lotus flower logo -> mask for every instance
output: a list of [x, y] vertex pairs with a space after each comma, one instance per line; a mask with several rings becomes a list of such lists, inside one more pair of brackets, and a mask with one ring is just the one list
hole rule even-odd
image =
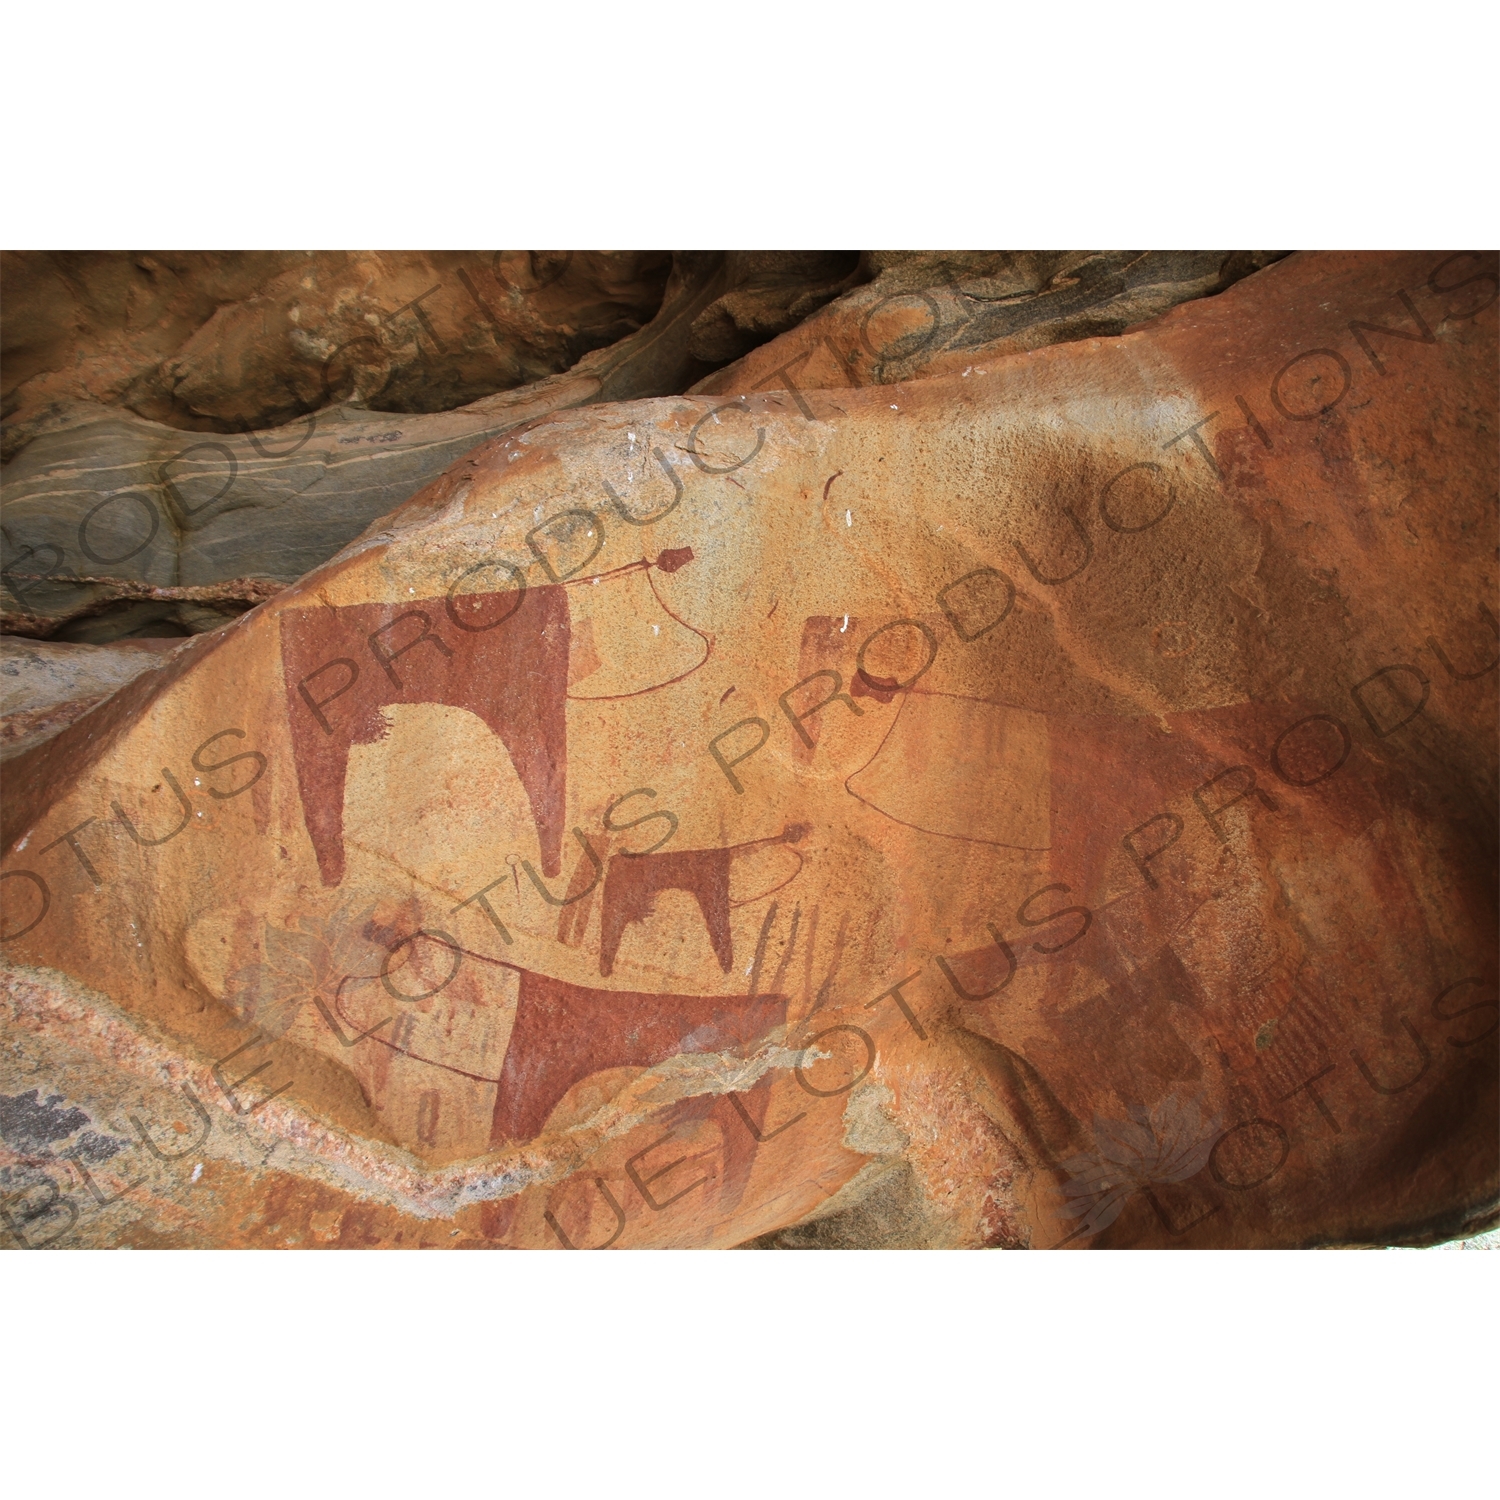
[[1196, 1104], [1171, 1093], [1148, 1113], [1143, 1106], [1130, 1106], [1128, 1122], [1094, 1119], [1096, 1150], [1061, 1163], [1071, 1180], [1064, 1185], [1063, 1217], [1082, 1219], [1068, 1239], [1092, 1236], [1112, 1224], [1131, 1195], [1153, 1183], [1183, 1182], [1202, 1170], [1221, 1131], [1218, 1116], [1205, 1121]]

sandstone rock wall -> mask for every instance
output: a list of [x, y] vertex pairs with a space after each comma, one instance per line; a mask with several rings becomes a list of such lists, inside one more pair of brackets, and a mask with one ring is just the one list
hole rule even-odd
[[[1186, 300], [1213, 294], [1276, 257], [1264, 252], [679, 253], [650, 325], [582, 357], [569, 371], [515, 384], [529, 372], [561, 371], [567, 351], [600, 341], [650, 289], [624, 279], [651, 257], [550, 257], [534, 253], [491, 257], [328, 256], [289, 267], [187, 257], [168, 274], [151, 257], [23, 257], [7, 278], [22, 309], [7, 357], [15, 415], [7, 425], [0, 605], [8, 631], [97, 643], [134, 635], [209, 630], [252, 600], [226, 590], [216, 599], [122, 593], [110, 580], [168, 591], [254, 578], [288, 582], [324, 561], [374, 518], [391, 510], [478, 441], [560, 407], [680, 392], [788, 389], [803, 410], [802, 388], [908, 379], [1013, 351], [1120, 330]], [[146, 365], [219, 295], [236, 298], [196, 328], [191, 353]], [[391, 305], [428, 276], [439, 278], [409, 304]], [[251, 296], [242, 287], [273, 269], [279, 272]], [[299, 420], [248, 432], [297, 411]], [[181, 426], [207, 430], [185, 441]]]
[[[491, 268], [509, 293], [480, 294], [481, 269], [461, 258], [394, 257], [395, 267], [331, 256], [322, 313], [310, 308], [304, 280], [319, 285], [316, 269], [240, 303], [198, 330], [202, 377], [173, 384], [177, 405], [140, 397], [142, 374], [124, 385], [120, 369], [138, 370], [139, 340], [120, 353], [118, 330], [90, 328], [89, 353], [33, 331], [53, 309], [55, 287], [31, 285], [51, 261], [31, 256], [8, 282], [21, 306], [14, 379], [48, 360], [68, 365], [17, 386], [18, 416], [8, 425], [0, 599], [7, 631], [102, 644], [125, 636], [211, 629], [255, 599], [226, 589], [213, 599], [163, 593], [252, 578], [289, 582], [326, 560], [373, 519], [395, 508], [477, 442], [557, 408], [681, 391], [707, 369], [836, 295], [860, 274], [856, 256], [682, 252], [650, 324], [584, 356], [560, 375], [565, 356], [625, 327], [597, 283], [651, 257], [531, 258], [532, 272], [500, 254]], [[405, 275], [444, 277], [398, 318], [367, 310], [410, 289]], [[483, 316], [493, 300], [512, 311], [505, 337], [533, 339], [524, 360]], [[202, 299], [217, 289], [218, 256], [193, 281], [191, 258], [180, 274]], [[544, 325], [536, 308], [549, 305], [593, 331]], [[454, 373], [470, 345], [485, 353], [467, 387]], [[138, 300], [115, 288], [117, 318], [142, 321]], [[307, 414], [281, 427], [245, 431], [293, 408]], [[473, 392], [513, 385], [527, 369], [544, 377], [470, 402]], [[268, 407], [275, 394], [296, 390], [293, 407]], [[148, 599], [114, 585], [145, 584], [158, 592]], [[197, 408], [183, 416], [183, 390], [199, 391]], [[105, 262], [127, 282], [139, 266]], [[96, 398], [42, 402], [38, 392]], [[182, 424], [209, 429], [185, 439]]]
[[529, 1246], [1250, 1246], [1423, 1242], [1493, 1225], [1496, 1208], [1496, 298], [1492, 263], [1463, 255], [1296, 255], [1124, 335], [1076, 340], [902, 383], [627, 401], [555, 411], [487, 440], [330, 560], [224, 628], [197, 637], [7, 768], [0, 895], [7, 952], [4, 1213], [22, 1243]]

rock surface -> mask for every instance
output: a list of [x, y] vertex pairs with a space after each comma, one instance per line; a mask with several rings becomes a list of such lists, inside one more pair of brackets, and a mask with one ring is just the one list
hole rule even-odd
[[[499, 325], [469, 326], [489, 304], [475, 291], [482, 269], [459, 258], [345, 257], [280, 269], [267, 290], [235, 301], [194, 334], [199, 365], [166, 363], [147, 381], [138, 356], [163, 338], [159, 329], [122, 364], [119, 329], [90, 327], [91, 343], [53, 305], [64, 282], [50, 257], [22, 257], [12, 380], [42, 362], [72, 357], [71, 373], [35, 375], [16, 390], [21, 415], [7, 427], [6, 518], [0, 608], [7, 631], [97, 644], [132, 636], [213, 629], [244, 602], [170, 597], [159, 591], [254, 577], [290, 582], [323, 562], [373, 518], [395, 507], [476, 443], [554, 409], [682, 391], [712, 366], [738, 361], [694, 387], [704, 393], [892, 382], [1055, 342], [1118, 332], [1186, 300], [1216, 293], [1275, 257], [1263, 252], [868, 252], [680, 252], [651, 325], [583, 358], [570, 370], [445, 411], [462, 393], [511, 381], [492, 363], [466, 385], [432, 360], [487, 338], [497, 359]], [[531, 366], [562, 358], [561, 337], [504, 275], [536, 296], [596, 296], [612, 268], [619, 298], [629, 257], [593, 257], [567, 273], [533, 253], [529, 262], [498, 255], [491, 269], [508, 290], [513, 335], [531, 337]], [[138, 262], [86, 256], [75, 277], [96, 304], [142, 321], [141, 288], [116, 286], [147, 275]], [[212, 291], [240, 292], [244, 271], [211, 255], [175, 268], [178, 322], [203, 300], [191, 272]], [[440, 269], [445, 277], [399, 326], [413, 320], [414, 342], [367, 310]], [[295, 388], [303, 420], [250, 434], [228, 411], [286, 415], [268, 401]], [[39, 397], [81, 392], [101, 395], [164, 419], [153, 423], [114, 406]], [[74, 579], [103, 577], [158, 590], [148, 601]], [[36, 329], [69, 326], [74, 343], [63, 348]], [[420, 408], [397, 422], [368, 408]], [[172, 401], [149, 396], [166, 378], [173, 371]], [[184, 440], [181, 425], [211, 427], [214, 435]], [[421, 398], [399, 396], [403, 383], [421, 382]], [[352, 400], [325, 404], [352, 382]], [[355, 351], [375, 364], [348, 365]]]
[[725, 273], [731, 287], [693, 320], [691, 350], [696, 358], [715, 367], [748, 353], [752, 348], [791, 329], [859, 281], [867, 279], [858, 255], [847, 252], [727, 252]]
[[7, 769], [1, 889], [9, 1042], [0, 1079], [4, 1227], [21, 1243], [509, 1246], [1209, 1246], [1418, 1243], [1493, 1226], [1496, 1209], [1496, 322], [1493, 263], [1461, 256], [1301, 254], [1134, 332], [997, 358], [979, 370], [797, 401], [787, 392], [561, 410], [485, 443], [320, 569], [223, 629], [200, 636]]
[[[680, 391], [712, 365], [716, 350], [738, 353], [746, 339], [778, 332], [790, 315], [821, 305], [856, 274], [851, 257], [679, 253], [659, 311], [646, 328], [584, 356], [568, 371], [446, 411], [396, 417], [349, 404], [327, 406], [281, 429], [186, 436], [176, 428], [96, 403], [55, 404], [31, 423], [29, 440], [6, 467], [0, 606], [7, 631], [93, 643], [167, 631], [190, 633], [216, 628], [243, 603], [170, 596], [160, 590], [193, 589], [251, 577], [289, 583], [322, 563], [377, 517], [393, 509], [480, 441], [557, 409]], [[148, 600], [83, 578], [151, 585], [158, 592]]]
[[128, 682], [159, 663], [162, 655], [178, 648], [181, 640], [149, 640], [122, 642], [108, 647], [28, 640], [11, 636], [0, 636], [0, 761], [6, 760], [48, 739]]
[[53, 404], [83, 400], [115, 406], [180, 429], [225, 433], [278, 425], [345, 399], [379, 411], [413, 413], [445, 410], [564, 371], [590, 350], [616, 342], [648, 323], [660, 307], [672, 260], [669, 252], [341, 252], [7, 253], [0, 265], [6, 296], [3, 394], [8, 457]]
[[1187, 301], [1214, 295], [1280, 258], [1280, 252], [1059, 252], [872, 252], [865, 257], [875, 277], [777, 338], [697, 383], [695, 394], [730, 394], [779, 389], [806, 390], [895, 383], [937, 374], [960, 373], [1006, 355], [1058, 343], [1118, 334]]

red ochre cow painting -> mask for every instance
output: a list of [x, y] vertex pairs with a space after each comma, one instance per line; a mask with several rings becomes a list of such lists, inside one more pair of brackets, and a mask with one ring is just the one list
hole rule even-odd
[[[806, 824], [793, 824], [778, 835], [726, 847], [679, 851], [623, 852], [612, 857], [605, 880], [601, 926], [600, 974], [610, 977], [627, 926], [646, 921], [652, 913], [658, 893], [668, 890], [684, 890], [693, 896], [702, 914], [719, 967], [726, 975], [734, 962], [729, 914], [734, 903], [730, 901], [730, 874], [733, 858], [767, 846], [798, 843], [809, 831]], [[752, 898], [758, 900], [770, 895], [779, 885]]]
[[[410, 1031], [399, 1023], [390, 1029], [351, 1012], [342, 993], [334, 1002], [338, 1022], [378, 1045], [436, 1069], [497, 1086], [491, 1143], [525, 1144], [542, 1133], [551, 1114], [570, 1089], [592, 1075], [622, 1067], [649, 1068], [679, 1054], [746, 1053], [786, 1022], [787, 996], [779, 993], [715, 996], [602, 989], [578, 985], [501, 960], [486, 958], [457, 947], [446, 934], [418, 931], [449, 955], [450, 971], [438, 989], [456, 977], [466, 958], [512, 971], [519, 979], [516, 1013], [499, 1077], [475, 1073], [453, 1061], [424, 1054], [410, 1046]], [[751, 1088], [736, 1110], [753, 1140], [759, 1141], [769, 1089]]]
[[487, 594], [289, 610], [281, 615], [281, 648], [292, 741], [304, 817], [324, 886], [339, 886], [344, 876], [343, 807], [350, 746], [377, 743], [387, 732], [381, 709], [392, 704], [436, 703], [465, 709], [479, 716], [503, 742], [531, 805], [545, 874], [560, 874], [566, 767], [566, 705], [570, 636], [569, 611], [565, 587], [549, 585]]
[[[283, 672], [304, 818], [325, 886], [337, 886], [344, 879], [343, 802], [349, 752], [353, 745], [377, 743], [387, 732], [382, 710], [390, 704], [437, 703], [467, 709], [481, 718], [504, 743], [532, 807], [546, 875], [560, 874], [566, 767], [566, 721], [570, 620], [565, 586], [552, 585], [495, 593], [285, 611], [280, 620]], [[592, 1074], [620, 1067], [651, 1067], [678, 1053], [743, 1050], [786, 1021], [785, 996], [703, 996], [592, 989], [521, 968], [517, 1015], [497, 1090], [492, 1141], [524, 1143], [541, 1133], [551, 1112], [574, 1085]], [[604, 897], [606, 912], [602, 972], [609, 975], [625, 926], [648, 918], [657, 892], [688, 889], [697, 899], [723, 970], [731, 966], [729, 876], [732, 859], [765, 844], [796, 843], [807, 831], [799, 824], [774, 837], [731, 847], [612, 860]], [[759, 1087], [738, 1108], [753, 1151], [767, 1100]], [[666, 554], [657, 565], [670, 572], [692, 555]], [[374, 1037], [381, 1045], [404, 1050], [394, 1038]]]
[[619, 1067], [648, 1068], [678, 1054], [745, 1050], [786, 1020], [786, 997], [774, 994], [740, 997], [676, 995], [593, 989], [520, 968], [520, 990], [515, 1021], [499, 1085], [492, 1134], [493, 1143], [529, 1141], [539, 1135], [553, 1109], [573, 1085], [595, 1073]]

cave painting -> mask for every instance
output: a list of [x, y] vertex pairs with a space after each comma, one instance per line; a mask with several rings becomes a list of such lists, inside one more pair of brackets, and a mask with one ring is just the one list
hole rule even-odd
[[572, 701], [606, 701], [630, 698], [682, 681], [704, 664], [710, 652], [707, 637], [673, 613], [662, 599], [653, 576], [655, 572], [673, 573], [692, 560], [691, 548], [662, 552], [654, 563], [639, 562], [590, 578], [570, 581], [570, 650], [568, 698]]
[[[797, 843], [809, 832], [807, 826], [795, 823], [776, 836], [726, 847], [668, 852], [617, 853], [611, 860], [604, 884], [600, 960], [600, 975], [610, 976], [627, 926], [649, 920], [658, 894], [667, 890], [682, 890], [692, 895], [701, 911], [720, 970], [729, 974], [734, 959], [729, 914], [732, 906], [749, 903], [730, 901], [730, 870], [735, 857], [772, 845]], [[762, 891], [754, 899], [762, 899], [773, 892]]]
[[[1036, 851], [1049, 848], [1051, 747], [1047, 715], [972, 697], [907, 689], [899, 711], [874, 758], [847, 781], [850, 793], [900, 824], [941, 836]], [[856, 694], [863, 685], [873, 696], [892, 691], [878, 678], [872, 685], [856, 673]], [[941, 780], [931, 773], [936, 764], [945, 770]]]
[[[693, 559], [685, 547], [595, 577], [531, 587], [508, 564], [482, 563], [469, 570], [503, 567], [521, 583], [519, 588], [405, 601], [286, 610], [280, 617], [283, 673], [304, 821], [315, 850], [323, 885], [338, 886], [344, 877], [344, 791], [351, 746], [375, 744], [388, 734], [383, 709], [395, 704], [442, 704], [476, 713], [503, 742], [532, 808], [545, 875], [555, 878], [561, 871], [567, 760], [566, 702], [573, 697], [633, 697], [683, 679], [707, 660], [708, 640], [664, 607], [649, 576], [652, 569], [673, 573]], [[593, 630], [601, 596], [619, 595], [613, 612], [642, 627], [640, 643]], [[574, 695], [569, 684], [597, 679], [608, 691]], [[575, 615], [582, 626], [583, 657], [575, 659]], [[570, 609], [568, 588], [582, 586], [583, 598]], [[653, 654], [644, 644], [646, 630], [664, 649]], [[645, 576], [648, 602], [634, 598]], [[662, 622], [674, 633], [662, 642]]]
[[[325, 886], [344, 880], [344, 794], [351, 746], [377, 743], [389, 732], [384, 710], [395, 704], [434, 703], [472, 711], [503, 741], [529, 802], [547, 877], [561, 874], [567, 759], [567, 702], [639, 695], [680, 680], [706, 661], [710, 643], [663, 604], [649, 573], [674, 572], [693, 559], [685, 547], [593, 577], [480, 593], [284, 611], [281, 620], [282, 666], [303, 815]], [[589, 989], [500, 962], [520, 983], [499, 1077], [412, 1049], [412, 1012], [387, 1033], [337, 1006], [339, 1020], [397, 1054], [475, 1083], [495, 1085], [494, 1141], [531, 1140], [569, 1089], [593, 1073], [621, 1067], [649, 1067], [677, 1053], [724, 1049], [752, 1043], [786, 1018], [784, 997], [706, 997]], [[795, 843], [807, 830], [796, 824], [777, 835], [725, 848], [614, 856], [605, 885], [601, 973], [610, 974], [626, 926], [648, 920], [659, 891], [682, 889], [696, 897], [722, 970], [732, 965], [730, 876], [734, 859], [767, 846]], [[591, 622], [648, 629], [663, 649], [647, 654]], [[423, 1100], [433, 1125], [439, 1116], [439, 1090]], [[488, 1035], [477, 1014], [461, 1028], [473, 1042], [473, 1026]], [[667, 621], [677, 637], [660, 641]]]
[[772, 1028], [785, 1022], [786, 997], [767, 994], [743, 997], [669, 995], [588, 988], [521, 969], [520, 998], [497, 1099], [492, 1142], [523, 1142], [538, 1136], [554, 1108], [572, 1086], [592, 1074], [618, 1067], [648, 1068], [675, 1055], [724, 1051], [752, 1046]]
[[[570, 1089], [592, 1075], [620, 1068], [649, 1068], [674, 1056], [751, 1048], [786, 1020], [787, 996], [778, 993], [708, 996], [603, 989], [582, 986], [466, 950], [444, 932], [423, 928], [392, 946], [391, 953], [410, 948], [407, 966], [390, 969], [400, 984], [340, 985], [333, 1004], [337, 1021], [355, 1035], [435, 1072], [422, 1101], [435, 1124], [444, 1090], [435, 1086], [441, 1074], [496, 1088], [491, 1143], [524, 1143], [541, 1135], [551, 1114]], [[765, 1089], [749, 1100], [749, 1118], [757, 1128], [764, 1121]], [[391, 996], [416, 1002], [392, 1007]], [[374, 1075], [364, 1085], [383, 1089]]]
[[281, 618], [282, 659], [293, 746], [305, 823], [316, 852], [323, 885], [338, 886], [344, 877], [343, 796], [350, 747], [378, 742], [388, 732], [382, 709], [391, 704], [438, 703], [466, 709], [480, 717], [504, 743], [533, 811], [545, 873], [560, 873], [566, 766], [565, 702], [569, 647], [567, 592], [557, 585], [520, 591], [411, 600], [407, 605], [380, 603], [286, 611]]
[[[1429, 443], [1432, 410], [1474, 411], [1493, 388], [1493, 324], [1449, 319], [1441, 348], [1403, 347], [1413, 385], [1355, 368], [1359, 401], [1307, 416], [1327, 392], [1305, 380], [1277, 421], [1271, 355], [1326, 351], [1389, 312], [1295, 261], [1290, 313], [1236, 314], [1232, 292], [1137, 339], [1000, 362], [985, 380], [822, 398], [811, 422], [784, 391], [741, 408], [769, 460], [710, 477], [649, 551], [599, 509], [597, 473], [618, 461], [619, 417], [573, 418], [536, 440], [530, 464], [457, 470], [474, 503], [437, 491], [392, 529], [78, 723], [6, 778], [24, 788], [4, 846], [6, 891], [33, 903], [4, 926], [28, 971], [10, 982], [29, 1045], [64, 1080], [98, 1064], [98, 1095], [169, 1143], [184, 1079], [214, 1112], [203, 1240], [237, 1243], [256, 1216], [311, 1244], [336, 1206], [347, 1243], [566, 1244], [1299, 1245], [1439, 1237], [1495, 1212], [1494, 767], [1495, 623], [1469, 600], [1491, 596], [1494, 451], [1456, 418]], [[1019, 530], [1023, 498], [1076, 480], [1068, 501], [1098, 548], [1076, 587], [1060, 581], [1079, 557]], [[215, 743], [246, 731], [202, 714], [269, 691], [290, 717], [238, 753], [266, 761], [258, 803]], [[1128, 513], [1110, 475], [1175, 474], [1181, 501]], [[1081, 455], [1057, 441], [1053, 416], [1077, 398], [1074, 415], [1118, 409]], [[518, 582], [542, 483], [556, 488], [546, 556]], [[43, 994], [44, 968], [120, 1000], [106, 1030], [71, 987]], [[277, 1157], [237, 1180], [241, 1127], [277, 1137]], [[713, 411], [687, 404], [652, 409], [684, 444]], [[140, 1085], [115, 1082], [125, 1021], [140, 1026]], [[1410, 483], [1412, 524], [1378, 509], [1394, 472]], [[1164, 369], [1184, 383], [1181, 418], [1141, 373]], [[182, 1188], [138, 1234], [168, 1243]], [[1013, 531], [1030, 549], [1014, 586], [989, 559], [1011, 565]], [[813, 504], [837, 470], [847, 510]], [[1238, 421], [1243, 389], [1275, 441]], [[601, 515], [621, 567], [596, 563]], [[1201, 414], [1208, 452], [1173, 432]], [[1423, 263], [1398, 260], [1387, 284], [1415, 283]], [[708, 557], [674, 581], [689, 541]], [[341, 946], [344, 922], [375, 951]]]

